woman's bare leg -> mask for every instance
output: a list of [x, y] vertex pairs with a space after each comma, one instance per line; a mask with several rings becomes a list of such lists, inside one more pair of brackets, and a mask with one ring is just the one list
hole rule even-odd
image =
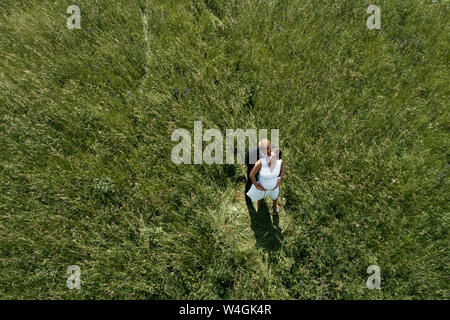
[[259, 200], [255, 203], [255, 208], [257, 212], [259, 208], [261, 203], [261, 200]]
[[274, 210], [279, 208], [278, 201], [278, 196], [273, 202], [273, 208]]

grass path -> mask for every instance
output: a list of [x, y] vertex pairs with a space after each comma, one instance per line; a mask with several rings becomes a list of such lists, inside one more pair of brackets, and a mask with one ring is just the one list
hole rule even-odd
[[[235, 188], [230, 187], [227, 191], [221, 195], [218, 201], [219, 205], [216, 211], [211, 213], [212, 219], [218, 228], [217, 239], [227, 247], [234, 248], [238, 255], [252, 257], [253, 268], [260, 271], [260, 275], [270, 282], [274, 277], [277, 271], [276, 265], [272, 263], [272, 258], [280, 254], [283, 246], [283, 238], [289, 230], [289, 226], [291, 222], [290, 216], [284, 211], [281, 205], [279, 216], [272, 216], [272, 200], [266, 199], [262, 202], [258, 212], [256, 212], [251, 201], [244, 197], [245, 183], [238, 183]], [[280, 204], [284, 203], [280, 194]]]

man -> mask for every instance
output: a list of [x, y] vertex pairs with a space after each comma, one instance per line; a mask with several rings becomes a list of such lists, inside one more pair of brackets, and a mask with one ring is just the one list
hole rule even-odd
[[[271, 154], [271, 145], [269, 139], [262, 139], [257, 146], [251, 149], [246, 153], [245, 162], [247, 169], [247, 180], [245, 190], [245, 195], [249, 191], [252, 185], [252, 182], [250, 178], [250, 173], [254, 166], [257, 161], [262, 158], [267, 156], [267, 154]], [[281, 151], [279, 151], [279, 159], [281, 159]]]

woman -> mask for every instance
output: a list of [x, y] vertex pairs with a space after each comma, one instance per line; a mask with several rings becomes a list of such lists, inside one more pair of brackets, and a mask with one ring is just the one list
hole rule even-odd
[[[248, 197], [254, 202], [256, 202], [256, 209], [257, 211], [262, 198], [269, 196], [273, 201], [273, 205], [274, 215], [278, 214], [279, 210], [278, 199], [279, 189], [284, 173], [282, 160], [279, 157], [279, 149], [274, 148], [271, 152], [270, 156], [264, 157], [257, 161], [250, 174], [250, 178], [253, 184], [247, 194]], [[257, 182], [255, 177], [259, 174], [259, 179]]]

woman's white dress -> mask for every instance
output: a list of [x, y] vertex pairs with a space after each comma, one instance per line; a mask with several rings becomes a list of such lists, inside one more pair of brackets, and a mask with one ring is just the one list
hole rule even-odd
[[266, 197], [270, 197], [273, 200], [277, 199], [279, 191], [279, 187], [275, 188], [278, 181], [279, 176], [281, 168], [281, 164], [282, 160], [277, 160], [272, 172], [265, 157], [261, 159], [261, 168], [259, 172], [259, 178], [258, 182], [267, 190], [263, 191], [256, 188], [254, 184], [252, 184], [251, 189], [247, 192], [247, 196], [254, 202], [262, 199]]

